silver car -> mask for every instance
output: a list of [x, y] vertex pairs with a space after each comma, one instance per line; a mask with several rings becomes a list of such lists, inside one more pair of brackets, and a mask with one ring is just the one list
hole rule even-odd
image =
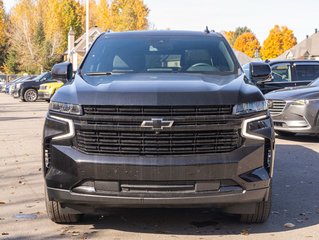
[[284, 136], [292, 136], [298, 133], [319, 134], [319, 119], [318, 115], [319, 111], [319, 78], [307, 86], [300, 87], [288, 88], [271, 92], [265, 95], [272, 118], [274, 123], [274, 127], [277, 134]]

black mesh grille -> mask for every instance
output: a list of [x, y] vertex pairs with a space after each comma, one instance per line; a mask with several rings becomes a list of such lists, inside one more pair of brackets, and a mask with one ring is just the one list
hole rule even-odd
[[119, 132], [97, 131], [91, 131], [77, 130], [77, 147], [84, 152], [98, 154], [129, 154], [152, 155], [192, 154], [205, 153], [220, 153], [229, 152], [239, 147], [239, 141], [238, 132], [233, 130], [198, 132], [182, 133], [172, 132], [166, 133], [162, 132], [158, 133], [134, 132]]
[[95, 115], [113, 115], [117, 116], [122, 115], [127, 115], [131, 116], [135, 115], [142, 116], [176, 116], [183, 115], [188, 116], [211, 115], [227, 115], [232, 113], [233, 105], [218, 105], [214, 106], [165, 106], [161, 107], [155, 106], [111, 106], [83, 106], [84, 114]]
[[[232, 106], [224, 105], [222, 106], [198, 106], [190, 107], [180, 106], [174, 107], [138, 106], [119, 107], [111, 106], [84, 106], [84, 115], [76, 124], [76, 132], [75, 147], [86, 153], [94, 154], [143, 155], [173, 155], [192, 154], [223, 153], [232, 151], [238, 148], [242, 142], [239, 136], [241, 121], [232, 117]], [[174, 121], [171, 127], [159, 130], [155, 130], [151, 128], [146, 128], [141, 126], [142, 122], [152, 120], [153, 117], [162, 119], [166, 121]]]

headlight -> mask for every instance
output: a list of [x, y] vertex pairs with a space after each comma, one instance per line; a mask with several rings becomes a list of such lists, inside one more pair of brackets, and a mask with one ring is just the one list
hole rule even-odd
[[292, 100], [291, 105], [299, 105], [299, 106], [308, 104], [310, 100], [302, 99], [300, 100], [293, 101]]
[[240, 104], [234, 106], [233, 110], [233, 114], [239, 115], [240, 114], [250, 113], [255, 112], [259, 112], [267, 110], [267, 104], [265, 100], [264, 101], [260, 101], [244, 103]]
[[42, 90], [46, 90], [47, 88], [47, 86], [43, 85], [45, 86], [41, 85], [40, 88]]
[[22, 83], [18, 83], [17, 85], [16, 83], [16, 89], [20, 89]]
[[79, 105], [64, 103], [55, 102], [51, 102], [49, 105], [49, 110], [52, 111], [64, 113], [76, 115], [82, 115], [82, 107]]

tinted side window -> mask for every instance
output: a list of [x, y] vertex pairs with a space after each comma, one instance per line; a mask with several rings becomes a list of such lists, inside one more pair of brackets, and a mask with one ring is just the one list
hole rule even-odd
[[272, 74], [273, 78], [272, 82], [290, 82], [292, 78], [291, 77], [291, 67], [289, 63], [285, 63], [283, 64], [279, 64], [271, 66], [272, 70]]
[[311, 81], [319, 77], [319, 65], [296, 65], [296, 81]]

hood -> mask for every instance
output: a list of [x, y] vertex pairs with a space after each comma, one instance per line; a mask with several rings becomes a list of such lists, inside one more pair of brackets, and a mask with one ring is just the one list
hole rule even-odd
[[186, 74], [176, 73], [160, 74], [124, 74], [120, 75], [85, 77], [85, 81], [77, 74], [73, 82], [64, 85], [54, 96], [52, 100], [57, 102], [61, 102], [85, 105], [161, 105], [165, 106], [176, 105], [224, 105], [235, 104], [244, 102], [259, 101], [265, 99], [258, 88], [244, 82], [244, 75], [215, 76], [200, 74]]
[[272, 99], [289, 100], [308, 99], [315, 99], [319, 98], [319, 87], [317, 86], [304, 86], [300, 87], [286, 88], [283, 89], [274, 91], [267, 94], [264, 96], [268, 99]]

